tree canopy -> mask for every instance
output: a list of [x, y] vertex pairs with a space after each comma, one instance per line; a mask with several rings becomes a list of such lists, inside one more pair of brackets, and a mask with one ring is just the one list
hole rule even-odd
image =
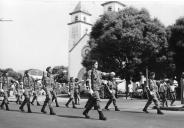
[[[100, 70], [108, 72], [110, 71], [114, 71], [121, 77], [128, 77], [139, 72], [144, 72], [147, 66], [149, 70], [154, 71], [161, 76], [163, 72], [167, 74], [169, 66], [168, 67], [169, 62], [167, 54], [168, 50], [167, 35], [166, 30], [164, 26], [159, 20], [155, 18], [151, 18], [149, 12], [145, 9], [138, 10], [132, 7], [130, 7], [118, 12], [112, 12], [106, 13], [99, 18], [94, 25], [91, 32], [90, 37], [89, 44], [91, 48], [90, 52], [84, 59], [82, 64], [89, 69], [90, 62], [93, 58], [99, 61], [99, 66]], [[126, 62], [126, 68], [124, 68], [124, 62]]]
[[177, 19], [175, 24], [168, 27], [168, 35], [169, 43], [169, 47], [172, 52], [173, 58], [174, 56], [174, 61], [176, 65], [177, 76], [178, 75], [179, 77], [184, 70], [184, 59], [183, 61], [184, 55], [184, 17], [180, 17], [182, 18]]

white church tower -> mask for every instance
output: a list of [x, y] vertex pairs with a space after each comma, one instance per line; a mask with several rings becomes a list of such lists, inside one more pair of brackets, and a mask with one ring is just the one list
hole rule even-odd
[[124, 9], [126, 6], [126, 5], [118, 1], [110, 1], [106, 2], [102, 4], [100, 5], [102, 5], [104, 9], [104, 13], [107, 13], [113, 11], [117, 12]]
[[[69, 69], [68, 74], [69, 72], [69, 77], [79, 78], [79, 80], [82, 80], [84, 75], [86, 72], [85, 68], [81, 65], [82, 61], [86, 54], [90, 51], [90, 47], [88, 45], [89, 38], [89, 34], [91, 31], [92, 25], [90, 20], [92, 15], [87, 11], [85, 3], [88, 3], [84, 1], [83, 2], [79, 2], [73, 11], [73, 12], [70, 13], [71, 17], [71, 21], [72, 22], [68, 23], [69, 27], [69, 61], [68, 59], [69, 65]], [[102, 5], [104, 9], [104, 13], [107, 13], [111, 11], [119, 11], [125, 8], [125, 5], [120, 2], [116, 1], [109, 1], [107, 2], [100, 5]]]
[[71, 21], [72, 22], [68, 23], [69, 27], [69, 77], [79, 78], [81, 80], [85, 71], [85, 67], [84, 69], [81, 63], [82, 63], [83, 58], [88, 51], [89, 53], [89, 47], [87, 42], [89, 39], [89, 34], [91, 31], [92, 25], [90, 19], [91, 15], [87, 10], [85, 5], [83, 2], [79, 2], [73, 11], [73, 12], [70, 13], [71, 17]]

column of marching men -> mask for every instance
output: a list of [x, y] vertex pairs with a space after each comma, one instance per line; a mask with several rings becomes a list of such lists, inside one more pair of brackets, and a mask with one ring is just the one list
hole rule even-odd
[[[60, 107], [59, 106], [56, 94], [56, 83], [54, 79], [55, 75], [52, 75], [52, 70], [51, 66], [46, 68], [47, 73], [43, 75], [42, 79], [34, 79], [29, 76], [29, 70], [26, 70], [23, 77], [23, 82], [19, 83], [13, 80], [8, 81], [7, 73], [2, 74], [1, 79], [2, 80], [1, 84], [2, 86], [1, 93], [3, 93], [3, 99], [1, 105], [0, 104], [1, 109], [4, 109], [4, 105], [7, 111], [9, 111], [9, 105], [8, 98], [9, 92], [11, 85], [15, 85], [14, 90], [16, 98], [16, 103], [21, 105], [19, 106], [20, 111], [24, 112], [25, 104], [27, 107], [28, 113], [32, 113], [31, 108], [31, 103], [33, 106], [36, 100], [37, 106], [41, 106], [38, 100], [38, 95], [41, 89], [43, 89], [45, 93], [45, 99], [43, 104], [41, 108], [41, 113], [47, 113], [45, 109], [48, 104], [48, 106], [50, 111], [50, 115], [55, 115], [55, 113], [52, 104], [55, 100], [56, 107]], [[106, 88], [108, 95], [109, 99], [104, 109], [109, 110], [109, 106], [112, 102], [116, 111], [120, 111], [116, 103], [116, 99], [115, 95], [117, 90], [117, 85], [113, 78], [114, 78], [115, 74], [114, 72], [108, 73], [102, 72], [98, 70], [98, 61], [93, 61], [92, 65], [91, 70], [88, 71], [87, 76], [86, 86], [88, 87], [88, 92], [89, 96], [84, 108], [83, 115], [87, 118], [91, 118], [88, 114], [90, 110], [94, 107], [94, 109], [98, 111], [100, 121], [101, 120], [105, 120], [107, 119], [104, 115], [102, 111], [100, 100], [100, 96], [99, 92], [102, 85]], [[153, 101], [157, 110], [157, 114], [164, 114], [160, 109], [159, 102], [160, 99], [163, 107], [164, 105], [168, 106], [166, 95], [167, 91], [166, 87], [167, 88], [169, 88], [169, 92], [171, 95], [171, 100], [172, 100], [171, 104], [172, 106], [176, 98], [176, 95], [174, 90], [176, 86], [174, 82], [170, 81], [167, 81], [167, 84], [161, 79], [160, 84], [159, 90], [156, 84], [155, 75], [155, 73], [151, 72], [148, 82], [148, 86], [146, 86], [148, 100], [142, 112], [149, 113], [147, 109]], [[78, 79], [70, 78], [68, 85], [68, 90], [69, 98], [65, 106], [68, 107], [71, 102], [73, 108], [77, 108], [76, 105], [80, 104], [80, 86], [81, 82]], [[102, 83], [102, 77], [104, 76], [108, 78], [107, 82]], [[41, 88], [40, 86], [38, 80], [42, 81], [41, 82]], [[165, 86], [169, 84], [169, 87]], [[31, 96], [33, 97], [31, 102]]]

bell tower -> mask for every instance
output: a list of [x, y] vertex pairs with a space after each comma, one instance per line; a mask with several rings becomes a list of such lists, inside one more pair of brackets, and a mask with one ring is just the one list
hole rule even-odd
[[89, 13], [85, 7], [84, 3], [80, 1], [74, 9], [73, 12], [69, 13], [71, 16], [71, 21], [72, 22], [68, 23], [69, 27], [69, 50], [71, 50], [84, 34], [89, 33], [91, 30], [92, 25], [91, 22], [90, 17], [91, 19], [91, 14]]
[[72, 15], [71, 16], [71, 21], [72, 22], [68, 23], [69, 29], [69, 54], [68, 58], [69, 66], [68, 76], [71, 77], [78, 78], [81, 80], [84, 75], [85, 69], [82, 65], [82, 60], [89, 50], [88, 43], [89, 38], [89, 34], [91, 31], [92, 26], [90, 18], [91, 18], [91, 14], [89, 13], [85, 7], [86, 7], [85, 2], [79, 2], [72, 12], [68, 14]]
[[104, 8], [104, 13], [112, 12], [113, 11], [117, 12], [120, 11], [126, 7], [126, 5], [118, 1], [109, 1], [107, 2], [106, 2], [102, 4], [101, 4]]

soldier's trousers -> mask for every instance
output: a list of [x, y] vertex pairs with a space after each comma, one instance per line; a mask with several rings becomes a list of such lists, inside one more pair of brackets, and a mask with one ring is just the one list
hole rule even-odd
[[52, 93], [52, 101], [54, 101], [55, 99], [56, 107], [60, 107], [59, 106], [56, 93], [54, 90]]
[[9, 110], [8, 101], [8, 93], [6, 92], [4, 92], [3, 96], [4, 94], [4, 98], [0, 106], [3, 110], [4, 106], [5, 104], [6, 110]]
[[113, 91], [110, 95], [109, 100], [106, 105], [105, 108], [109, 108], [107, 107], [113, 102], [114, 107], [117, 107], [116, 102], [115, 92], [114, 94]]
[[79, 92], [74, 92], [74, 96], [75, 104], [79, 104], [80, 102], [80, 96]]
[[24, 100], [19, 108], [19, 109], [23, 110], [23, 108], [25, 105], [26, 104], [27, 104], [28, 112], [31, 112], [30, 102], [30, 98], [29, 95], [25, 94], [24, 95], [25, 99]]
[[148, 95], [148, 100], [144, 108], [147, 109], [152, 102], [154, 102], [154, 103], [157, 109], [158, 108], [159, 108], [158, 102], [159, 103], [156, 93], [152, 95]]
[[94, 91], [92, 95], [90, 96], [86, 105], [85, 108], [87, 109], [85, 110], [87, 114], [94, 106], [94, 109], [98, 111], [102, 111], [101, 107], [100, 106], [100, 99], [99, 92], [98, 91]]
[[68, 102], [66, 104], [67, 107], [71, 101], [74, 108], [75, 107], [74, 96], [73, 92], [72, 94], [71, 92]]
[[42, 107], [41, 111], [44, 112], [47, 105], [48, 104], [50, 110], [50, 114], [53, 114], [54, 113], [52, 105], [51, 106], [52, 102], [51, 95], [50, 96], [46, 94], [46, 98]]
[[37, 101], [37, 105], [40, 105], [38, 101], [38, 95], [35, 93], [33, 93], [33, 98], [31, 104], [33, 104], [35, 100]]

